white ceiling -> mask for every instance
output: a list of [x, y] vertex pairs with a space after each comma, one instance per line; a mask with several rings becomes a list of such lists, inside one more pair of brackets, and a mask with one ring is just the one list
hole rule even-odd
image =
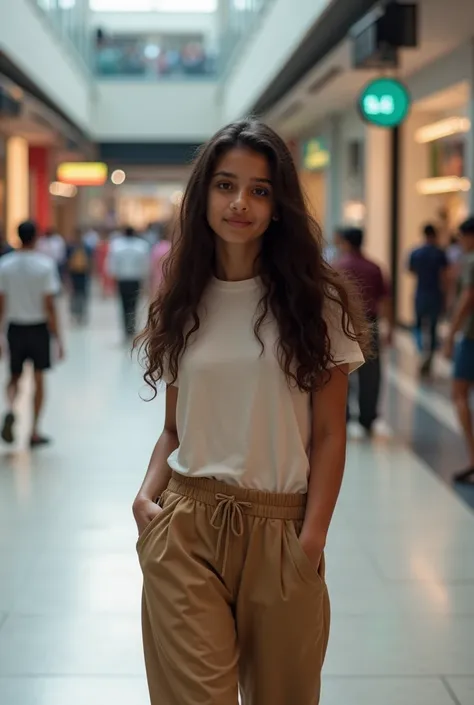
[[[367, 81], [381, 73], [377, 71], [355, 70], [351, 69], [351, 43], [348, 38], [321, 62], [289, 93], [264, 117], [288, 137], [298, 138], [311, 134], [316, 124], [326, 116], [355, 106], [358, 95]], [[420, 16], [419, 48], [401, 51], [400, 66], [395, 75], [405, 79], [474, 36], [474, 0], [418, 0]], [[336, 71], [341, 71], [311, 96], [307, 89], [316, 82], [322, 81]], [[451, 95], [452, 99], [459, 101], [463, 91], [465, 96], [466, 86]], [[445, 95], [439, 98], [445, 107]]]

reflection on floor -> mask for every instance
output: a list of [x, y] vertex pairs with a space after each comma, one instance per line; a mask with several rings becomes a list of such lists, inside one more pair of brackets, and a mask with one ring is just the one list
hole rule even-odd
[[418, 373], [418, 359], [415, 353], [411, 336], [402, 332], [397, 338], [398, 342], [397, 348], [386, 355], [387, 361], [385, 373], [386, 379], [385, 397], [383, 407], [383, 414], [399, 440], [406, 443], [437, 475], [451, 486], [467, 504], [474, 508], [474, 486], [453, 484], [452, 476], [467, 466], [467, 458], [465, 448], [459, 430], [459, 425], [450, 399], [451, 379], [451, 365], [440, 356], [436, 357], [432, 379], [420, 380]]
[[[119, 344], [114, 307], [97, 303], [90, 329], [68, 332], [68, 360], [51, 376], [48, 410], [43, 429], [55, 437], [56, 444], [33, 455], [24, 449], [27, 434], [25, 398], [18, 449], [0, 448], [0, 705], [145, 705], [148, 700], [140, 645], [140, 575], [134, 551], [135, 534], [130, 505], [163, 420], [163, 397], [148, 405], [139, 398], [141, 372]], [[332, 635], [325, 670], [322, 705], [470, 705], [474, 702], [474, 514], [408, 444], [428, 445], [429, 421], [392, 380], [386, 403], [395, 410], [388, 420], [393, 431], [370, 445], [363, 441], [351, 441], [344, 487], [328, 543], [328, 579], [333, 607]], [[405, 428], [400, 440], [392, 419], [404, 420]]]

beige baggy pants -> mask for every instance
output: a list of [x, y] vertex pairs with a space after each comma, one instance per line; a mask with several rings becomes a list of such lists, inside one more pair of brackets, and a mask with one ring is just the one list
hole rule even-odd
[[174, 473], [160, 503], [164, 509], [146, 528], [138, 540], [137, 549], [144, 579], [142, 621], [146, 669], [152, 705], [237, 705], [239, 687], [244, 705], [315, 705], [319, 704], [321, 671], [328, 641], [330, 615], [328, 594], [324, 579], [324, 558], [317, 573], [297, 540], [305, 510], [305, 495], [274, 494], [232, 487], [224, 483], [202, 478], [188, 478]]

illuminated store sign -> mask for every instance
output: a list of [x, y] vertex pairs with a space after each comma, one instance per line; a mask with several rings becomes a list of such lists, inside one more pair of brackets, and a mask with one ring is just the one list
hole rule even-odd
[[310, 171], [317, 171], [328, 167], [330, 163], [330, 153], [326, 146], [324, 141], [321, 137], [317, 139], [311, 139], [304, 143], [303, 148], [303, 168]]
[[59, 165], [57, 171], [57, 181], [67, 184], [78, 186], [99, 186], [104, 184], [107, 179], [108, 172], [106, 163], [96, 162], [64, 162]]
[[411, 99], [407, 89], [404, 84], [395, 79], [389, 78], [380, 78], [370, 82], [363, 90], [359, 97], [358, 106], [364, 120], [370, 124], [382, 127], [393, 128], [401, 124], [407, 118], [411, 104]]

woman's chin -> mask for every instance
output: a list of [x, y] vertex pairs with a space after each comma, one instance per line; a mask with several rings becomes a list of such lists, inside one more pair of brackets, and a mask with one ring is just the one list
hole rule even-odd
[[217, 237], [224, 243], [231, 245], [248, 245], [258, 241], [261, 237], [253, 233], [245, 232], [245, 230], [235, 230], [230, 231], [224, 231], [217, 233]]

